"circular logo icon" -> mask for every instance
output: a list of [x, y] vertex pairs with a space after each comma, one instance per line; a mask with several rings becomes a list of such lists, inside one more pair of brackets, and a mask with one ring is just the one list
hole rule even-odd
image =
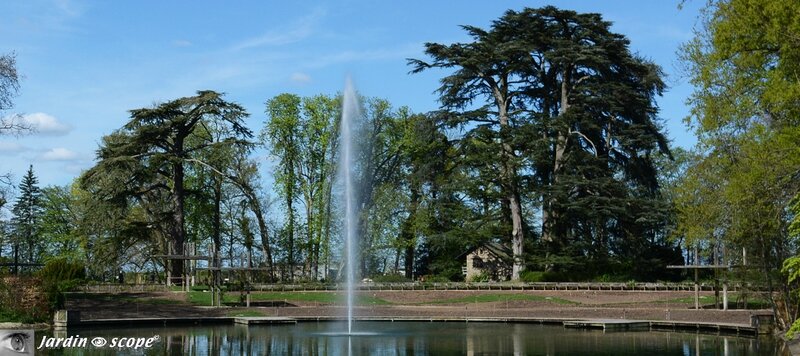
[[107, 340], [105, 338], [101, 337], [96, 337], [91, 340], [91, 344], [96, 347], [102, 347], [106, 345], [107, 344]]
[[155, 341], [156, 341], [160, 340], [160, 336], [159, 335], [155, 335], [151, 338]]
[[10, 342], [12, 350], [20, 353], [25, 352], [25, 350], [27, 335], [20, 333], [16, 333], [18, 334], [12, 334], [11, 337]]

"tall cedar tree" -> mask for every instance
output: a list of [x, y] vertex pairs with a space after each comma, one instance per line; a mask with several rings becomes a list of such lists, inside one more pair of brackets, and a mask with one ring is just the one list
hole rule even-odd
[[602, 258], [609, 252], [631, 257], [646, 247], [664, 215], [665, 206], [658, 204], [659, 194], [654, 153], [669, 154], [668, 143], [662, 132], [655, 99], [664, 89], [660, 69], [654, 64], [630, 52], [629, 42], [624, 36], [610, 31], [611, 24], [597, 14], [583, 14], [547, 7], [539, 9], [525, 9], [519, 12], [509, 11], [495, 25], [495, 29], [514, 37], [513, 43], [528, 50], [532, 65], [523, 76], [528, 78], [529, 87], [525, 97], [526, 109], [543, 142], [531, 151], [537, 177], [542, 187], [542, 238], [551, 252], [562, 253], [563, 248], [571, 250], [566, 254]]
[[[82, 176], [82, 185], [104, 199], [118, 201], [141, 198], [152, 192], [159, 191], [166, 193], [169, 198], [168, 213], [164, 216], [152, 216], [156, 221], [161, 222], [169, 241], [168, 254], [183, 255], [186, 238], [185, 221], [185, 201], [187, 193], [184, 186], [186, 164], [207, 164], [198, 158], [200, 150], [217, 145], [249, 145], [248, 139], [253, 135], [243, 124], [243, 119], [248, 115], [244, 108], [236, 103], [225, 101], [222, 94], [212, 91], [198, 91], [196, 96], [184, 97], [148, 108], [131, 110], [131, 120], [121, 129], [103, 138], [103, 143], [97, 153], [99, 163]], [[226, 127], [227, 136], [216, 141], [187, 140], [197, 127], [211, 123]], [[184, 266], [183, 261], [177, 260], [171, 264], [170, 271], [174, 277], [183, 276]]]
[[[499, 183], [504, 194], [503, 198], [508, 205], [512, 225], [511, 238], [514, 257], [512, 279], [517, 280], [523, 267], [522, 250], [524, 236], [522, 226], [522, 206], [520, 198], [518, 172], [520, 164], [518, 155], [510, 140], [516, 128], [525, 118], [519, 115], [520, 100], [527, 87], [526, 78], [520, 77], [531, 65], [527, 53], [523, 48], [507, 45], [510, 41], [507, 34], [496, 31], [487, 31], [473, 26], [462, 26], [475, 42], [446, 45], [434, 43], [426, 43], [426, 53], [434, 59], [430, 63], [419, 60], [408, 60], [414, 68], [412, 72], [417, 73], [430, 68], [456, 68], [455, 72], [441, 80], [442, 85], [438, 91], [443, 109], [457, 114], [451, 116], [450, 126], [478, 130], [490, 129], [496, 144], [489, 147], [495, 154], [494, 159], [500, 162]], [[475, 101], [481, 102], [478, 106], [473, 105]]]
[[660, 130], [656, 114], [655, 98], [664, 88], [658, 67], [631, 53], [624, 36], [610, 32], [610, 25], [597, 14], [583, 14], [546, 7], [508, 12], [488, 30], [464, 26], [475, 42], [446, 45], [426, 43], [426, 51], [435, 61], [410, 60], [414, 73], [433, 67], [456, 69], [454, 73], [442, 79], [439, 94], [443, 109], [451, 113], [450, 125], [467, 129], [466, 137], [490, 137], [483, 140], [500, 164], [498, 181], [509, 218], [514, 264], [512, 279], [517, 279], [523, 266], [523, 213], [521, 209], [522, 185], [529, 178], [525, 175], [533, 172], [542, 200], [542, 239], [551, 253], [579, 255], [604, 254], [611, 248], [607, 237], [617, 235], [621, 240], [635, 238], [638, 233], [650, 233], [653, 226], [640, 226], [639, 222], [653, 220], [659, 209], [652, 206], [658, 190], [651, 154], [657, 151], [668, 153], [667, 142]]

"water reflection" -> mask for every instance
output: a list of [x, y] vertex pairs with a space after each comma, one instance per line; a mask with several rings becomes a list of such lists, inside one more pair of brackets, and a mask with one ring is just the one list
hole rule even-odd
[[70, 330], [68, 334], [86, 337], [148, 337], [159, 335], [162, 339], [152, 348], [146, 351], [116, 350], [91, 348], [84, 350], [61, 350], [47, 354], [93, 355], [97, 354], [166, 355], [354, 355], [377, 354], [382, 355], [441, 354], [478, 355], [491, 354], [524, 355], [571, 355], [597, 354], [620, 355], [773, 355], [779, 353], [774, 339], [659, 332], [609, 332], [569, 329], [558, 326], [544, 326], [535, 324], [396, 322], [357, 322], [354, 329], [375, 334], [349, 337], [335, 332], [347, 326], [334, 323], [316, 323], [310, 322], [293, 325], [261, 325], [257, 326], [227, 325], [188, 327], [123, 328], [96, 330]]

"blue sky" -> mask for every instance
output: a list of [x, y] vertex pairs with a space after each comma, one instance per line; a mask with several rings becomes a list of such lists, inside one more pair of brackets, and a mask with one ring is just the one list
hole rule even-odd
[[691, 91], [676, 55], [680, 44], [690, 40], [698, 11], [705, 1], [688, 1], [680, 11], [678, 0], [640, 1], [339, 1], [335, 2], [243, 1], [127, 1], [35, 0], [0, 2], [0, 53], [16, 52], [18, 69], [24, 77], [14, 111], [39, 127], [38, 134], [18, 138], [0, 135], [0, 172], [12, 172], [16, 183], [32, 163], [42, 185], [70, 183], [82, 170], [91, 167], [99, 139], [128, 121], [128, 110], [192, 94], [204, 88], [227, 93], [227, 99], [241, 103], [252, 114], [247, 123], [256, 133], [264, 125], [264, 101], [285, 91], [302, 95], [333, 94], [341, 90], [348, 73], [363, 95], [386, 98], [396, 106], [407, 106], [418, 113], [438, 108], [434, 92], [444, 72], [431, 71], [409, 76], [405, 58], [423, 58], [423, 42], [449, 43], [469, 40], [458, 25], [487, 26], [507, 9], [552, 5], [581, 12], [597, 12], [614, 23], [613, 30], [630, 38], [633, 50], [663, 66], [670, 89], [658, 102], [671, 139], [677, 145], [689, 147], [696, 141], [681, 121], [689, 112], [684, 102]]

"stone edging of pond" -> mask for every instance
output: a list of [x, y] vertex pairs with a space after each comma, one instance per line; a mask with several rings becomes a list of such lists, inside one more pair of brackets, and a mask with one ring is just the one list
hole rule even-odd
[[[613, 319], [536, 318], [482, 317], [478, 318], [460, 317], [372, 317], [355, 317], [356, 321], [405, 322], [478, 322], [524, 323], [559, 325], [573, 327], [602, 329], [607, 331], [616, 330], [630, 331], [636, 329], [632, 325], [640, 326], [646, 324], [645, 330], [660, 331], [691, 331], [707, 333], [715, 333], [754, 337], [759, 334], [758, 326], [735, 324], [700, 322]], [[241, 324], [245, 325], [266, 324], [281, 324], [301, 322], [322, 322], [345, 321], [345, 317], [323, 316], [263, 317], [181, 317], [159, 318], [122, 318], [79, 320], [71, 320], [66, 327], [87, 328], [99, 326], [121, 325], [186, 325]]]

